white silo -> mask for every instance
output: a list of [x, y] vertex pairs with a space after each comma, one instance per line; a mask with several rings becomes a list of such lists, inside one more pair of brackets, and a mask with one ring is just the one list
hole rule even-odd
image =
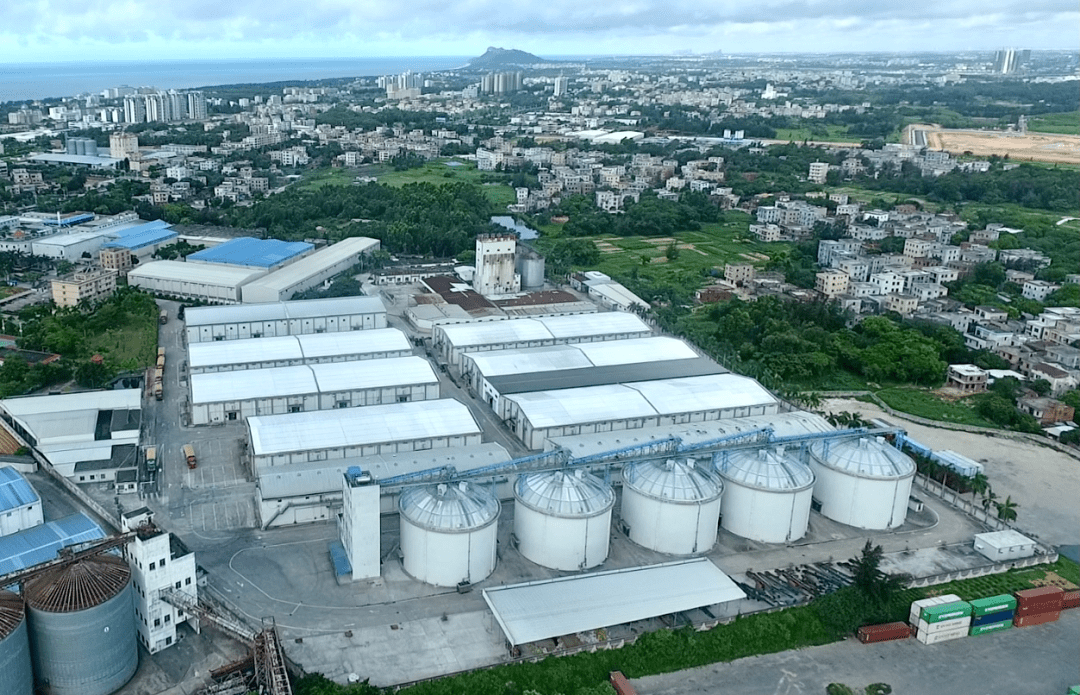
[[7, 695], [33, 695], [33, 676], [26, 618], [25, 606], [21, 597], [8, 591], [0, 591], [0, 693]]
[[499, 502], [490, 491], [466, 482], [406, 488], [399, 497], [400, 539], [404, 568], [409, 575], [421, 581], [438, 586], [455, 586], [461, 583], [474, 583], [483, 580], [493, 572], [496, 564], [497, 522], [501, 509]]
[[609, 547], [611, 514], [615, 499], [611, 485], [581, 470], [540, 472], [520, 475], [515, 486], [515, 509], [514, 530], [520, 553], [535, 563], [556, 570], [584, 570], [598, 565], [606, 559]]
[[807, 530], [815, 477], [809, 467], [786, 453], [782, 447], [771, 449], [753, 449], [717, 453], [714, 459], [717, 469], [726, 484], [722, 507], [721, 526], [732, 533], [756, 541], [771, 543], [783, 543], [800, 539]]
[[811, 445], [809, 462], [817, 478], [814, 489], [814, 497], [821, 505], [821, 514], [841, 523], [863, 529], [880, 530], [897, 528], [904, 523], [908, 508], [908, 501], [916, 469], [914, 461], [881, 438], [862, 437], [839, 441], [818, 441]]
[[654, 460], [628, 464], [623, 469], [623, 486], [621, 516], [627, 526], [630, 539], [642, 546], [659, 552], [682, 555], [706, 552], [711, 549], [716, 540], [723, 484], [718, 475], [706, 466], [698, 466], [693, 459], [678, 460], [671, 459], [664, 461]]

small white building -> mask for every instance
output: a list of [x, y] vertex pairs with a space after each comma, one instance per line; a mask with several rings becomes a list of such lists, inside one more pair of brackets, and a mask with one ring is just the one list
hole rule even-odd
[[9, 466], [0, 467], [0, 536], [6, 536], [44, 523], [41, 501], [39, 496], [23, 475]]
[[974, 535], [974, 549], [991, 561], [1000, 562], [1029, 557], [1035, 554], [1035, 541], [1012, 529], [1008, 529], [1000, 531], [983, 533]]

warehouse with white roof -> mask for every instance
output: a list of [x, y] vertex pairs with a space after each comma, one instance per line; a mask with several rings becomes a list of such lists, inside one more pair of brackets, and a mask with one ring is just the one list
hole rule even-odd
[[525, 393], [505, 397], [509, 407], [508, 425], [523, 443], [531, 449], [542, 449], [548, 438], [582, 434], [773, 414], [779, 411], [779, 403], [767, 390], [751, 378], [729, 374], [703, 376]]
[[195, 299], [220, 304], [235, 304], [241, 302], [241, 288], [249, 282], [266, 274], [266, 269], [223, 265], [189, 263], [172, 260], [163, 260], [141, 264], [131, 269], [128, 274], [128, 282], [149, 292], [184, 299]]
[[604, 312], [540, 318], [521, 318], [496, 321], [446, 325], [433, 327], [432, 345], [442, 360], [456, 367], [461, 367], [464, 353], [615, 340], [649, 337], [653, 332], [637, 315], [621, 312]]
[[190, 373], [195, 374], [337, 362], [405, 357], [412, 354], [413, 348], [406, 335], [398, 329], [386, 328], [372, 330], [329, 333], [196, 343], [189, 346], [188, 366]]
[[324, 363], [263, 369], [195, 374], [191, 375], [191, 422], [195, 425], [216, 424], [255, 416], [339, 409], [437, 399], [439, 395], [439, 381], [429, 363], [421, 357], [409, 356], [390, 359]]
[[273, 302], [289, 300], [294, 294], [317, 286], [359, 263], [362, 256], [378, 250], [380, 246], [379, 240], [365, 237], [351, 237], [319, 250], [273, 272], [246, 286], [243, 291], [243, 302], [248, 303]]
[[254, 470], [281, 465], [385, 454], [391, 454], [452, 447], [468, 447], [482, 443], [482, 432], [466, 405], [452, 399], [441, 399], [431, 401], [395, 404], [325, 411], [251, 417], [247, 419], [248, 451]]
[[[362, 296], [245, 305], [197, 307], [187, 309], [184, 316], [186, 337], [189, 345], [204, 342], [379, 329], [386, 328], [386, 310], [380, 298]], [[202, 264], [193, 267], [216, 267]]]

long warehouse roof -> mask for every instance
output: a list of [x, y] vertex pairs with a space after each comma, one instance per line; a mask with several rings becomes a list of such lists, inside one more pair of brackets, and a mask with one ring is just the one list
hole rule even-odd
[[612, 384], [624, 384], [643, 381], [722, 374], [728, 371], [707, 358], [697, 357], [690, 359], [656, 361], [645, 364], [615, 364], [598, 367], [511, 374], [488, 378], [488, 382], [499, 394], [504, 395], [541, 391], [549, 391]]
[[441, 329], [454, 347], [563, 339], [632, 333], [650, 334], [651, 329], [635, 315], [623, 312], [602, 312], [596, 313], [539, 318], [519, 318], [494, 321], [442, 326]]
[[191, 368], [204, 368], [216, 366], [259, 363], [286, 360], [296, 360], [390, 352], [410, 351], [412, 347], [408, 339], [402, 331], [392, 328], [358, 331], [348, 331], [196, 343], [189, 345], [189, 364]]
[[99, 525], [83, 513], [78, 513], [52, 521], [0, 538], [0, 575], [18, 571], [56, 558], [60, 549], [76, 544], [105, 538], [105, 534]]
[[523, 393], [507, 397], [518, 405], [524, 415], [535, 428], [544, 428], [610, 420], [622, 420], [650, 416], [775, 404], [776, 400], [753, 379], [732, 374], [718, 374], [706, 376], [639, 382], [627, 385], [598, 386]]
[[40, 501], [39, 497], [27, 480], [11, 466], [2, 466], [0, 470], [0, 512], [5, 512], [20, 508]]
[[250, 237], [237, 237], [217, 246], [201, 250], [190, 255], [187, 259], [194, 261], [265, 268], [270, 268], [314, 249], [312, 243], [302, 242], [290, 242], [274, 239], [258, 239]]
[[351, 237], [343, 240], [313, 253], [269, 274], [257, 282], [259, 286], [271, 288], [280, 291], [284, 291], [337, 264], [377, 247], [380, 241], [365, 237]]
[[247, 420], [253, 456], [264, 456], [294, 452], [343, 448], [400, 441], [409, 441], [480, 434], [481, 430], [465, 405], [452, 399], [426, 401], [372, 406], [335, 410], [251, 417]]
[[745, 598], [744, 592], [722, 571], [706, 557], [651, 566], [592, 573], [485, 589], [482, 594], [509, 642], [515, 645], [657, 617]]
[[138, 265], [129, 271], [129, 277], [182, 282], [194, 284], [228, 286], [233, 287], [240, 286], [264, 274], [265, 269], [255, 269], [215, 264], [189, 263], [171, 260], [161, 260]]
[[[335, 298], [246, 304], [240, 305], [195, 307], [185, 310], [185, 323], [188, 327], [208, 325], [283, 320], [297, 318], [308, 318], [379, 313], [385, 313], [385, 307], [378, 297], [357, 296]], [[229, 268], [226, 266], [217, 266], [206, 264], [191, 264], [191, 268]]]
[[438, 383], [438, 378], [427, 361], [417, 355], [397, 358], [325, 363], [271, 368], [195, 374], [191, 375], [191, 402], [195, 404], [229, 402], [255, 399], [284, 397]]
[[642, 338], [521, 348], [467, 353], [464, 358], [473, 363], [480, 374], [487, 378], [505, 375], [617, 365], [621, 365], [697, 358], [698, 354], [683, 341], [672, 337], [655, 336]]

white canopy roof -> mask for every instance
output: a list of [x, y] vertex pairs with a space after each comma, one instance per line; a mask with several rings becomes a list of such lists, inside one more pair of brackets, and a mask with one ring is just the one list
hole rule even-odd
[[343, 448], [399, 441], [413, 441], [444, 437], [480, 434], [481, 430], [464, 404], [452, 399], [435, 400], [335, 410], [249, 417], [247, 421], [253, 456], [265, 456], [291, 452]]
[[727, 575], [705, 557], [651, 566], [593, 573], [486, 589], [482, 593], [509, 642], [515, 645], [627, 623], [742, 599], [746, 596]]
[[[188, 327], [206, 325], [281, 320], [291, 318], [304, 318], [330, 316], [341, 316], [374, 313], [385, 313], [385, 307], [378, 297], [355, 296], [334, 298], [246, 304], [240, 305], [193, 307], [185, 311], [185, 323]], [[189, 268], [215, 268], [214, 264], [194, 264], [180, 263]]]
[[361, 331], [348, 331], [195, 343], [189, 344], [189, 363], [192, 368], [205, 368], [219, 366], [280, 361], [407, 351], [412, 350], [408, 338], [399, 329], [387, 328]]
[[660, 414], [668, 414], [777, 404], [775, 400], [764, 387], [751, 378], [732, 374], [720, 374], [633, 383], [627, 386], [640, 392]]
[[440, 327], [451, 344], [456, 347], [575, 338], [632, 333], [649, 334], [652, 330], [637, 316], [623, 312], [602, 312], [595, 313], [539, 318], [520, 318], [486, 322], [451, 325]]
[[480, 374], [487, 377], [535, 372], [622, 365], [697, 358], [695, 351], [681, 340], [669, 337], [646, 337], [629, 339], [573, 344], [499, 350], [466, 354], [466, 358], [474, 363]]

